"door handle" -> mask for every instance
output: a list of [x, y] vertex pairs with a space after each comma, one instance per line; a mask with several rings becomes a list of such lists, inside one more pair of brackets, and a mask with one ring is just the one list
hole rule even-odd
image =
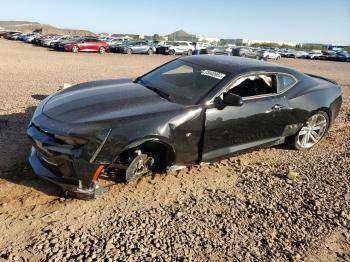
[[278, 111], [282, 109], [284, 107], [282, 105], [278, 104], [277, 104], [273, 106], [272, 109], [274, 111]]

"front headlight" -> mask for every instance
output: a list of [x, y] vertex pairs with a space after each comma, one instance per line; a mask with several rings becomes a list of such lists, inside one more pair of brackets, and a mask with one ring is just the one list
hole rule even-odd
[[54, 137], [55, 138], [62, 141], [67, 144], [72, 145], [83, 145], [87, 143], [87, 140], [80, 138], [68, 136], [64, 136], [55, 134]]

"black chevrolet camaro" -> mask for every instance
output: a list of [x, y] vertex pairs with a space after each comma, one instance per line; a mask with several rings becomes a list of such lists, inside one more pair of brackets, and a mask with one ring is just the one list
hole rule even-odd
[[309, 149], [319, 142], [334, 121], [340, 109], [342, 101], [340, 87], [334, 81], [321, 77], [302, 73], [290, 68], [246, 58], [219, 56], [191, 56], [179, 58], [161, 66], [146, 74], [135, 79], [104, 80], [79, 84], [58, 92], [48, 97], [37, 107], [27, 131], [33, 145], [29, 160], [36, 174], [57, 184], [66, 192], [76, 196], [90, 198], [99, 195], [103, 190], [97, 181], [100, 174], [117, 174], [127, 181], [137, 179], [150, 172], [168, 169], [172, 170], [196, 163], [206, 162], [236, 152], [252, 148], [287, 143], [296, 149], [303, 150]]

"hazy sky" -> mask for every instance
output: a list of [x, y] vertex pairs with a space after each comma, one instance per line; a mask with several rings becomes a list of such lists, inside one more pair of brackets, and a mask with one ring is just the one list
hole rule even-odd
[[154, 33], [167, 34], [177, 30], [182, 29], [189, 33], [198, 34], [212, 37], [229, 38], [245, 38], [263, 40], [288, 41], [313, 43], [317, 42], [328, 43], [350, 44], [350, 0], [319, 1], [315, 0], [251, 0], [247, 1], [229, 0], [132, 0], [114, 0], [61, 0], [57, 1], [49, 0], [0, 0], [0, 20], [26, 20], [49, 24], [59, 27], [82, 29], [90, 30], [96, 33], [102, 32], [117, 33], [132, 33], [150, 35]]

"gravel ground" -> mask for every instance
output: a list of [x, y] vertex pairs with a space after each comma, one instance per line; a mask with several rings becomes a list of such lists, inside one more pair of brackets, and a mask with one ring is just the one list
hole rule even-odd
[[[341, 85], [344, 103], [340, 115], [326, 138], [312, 150], [305, 152], [290, 150], [282, 146], [258, 150], [225, 159], [208, 165], [196, 166], [177, 172], [146, 177], [139, 181], [127, 184], [120, 183], [116, 184], [108, 178], [102, 179], [102, 183], [108, 190], [104, 196], [93, 201], [61, 198], [57, 188], [35, 177], [26, 162], [29, 144], [25, 136], [25, 130], [35, 107], [45, 96], [55, 91], [60, 84], [129, 76], [137, 76], [173, 58], [168, 56], [76, 54], [56, 52], [22, 43], [0, 39], [0, 177], [0, 260], [41, 261], [230, 261], [350, 261], [350, 63], [288, 59], [283, 59], [277, 62], [307, 72], [335, 79]], [[298, 177], [294, 180], [287, 179], [288, 171], [298, 172]]]

